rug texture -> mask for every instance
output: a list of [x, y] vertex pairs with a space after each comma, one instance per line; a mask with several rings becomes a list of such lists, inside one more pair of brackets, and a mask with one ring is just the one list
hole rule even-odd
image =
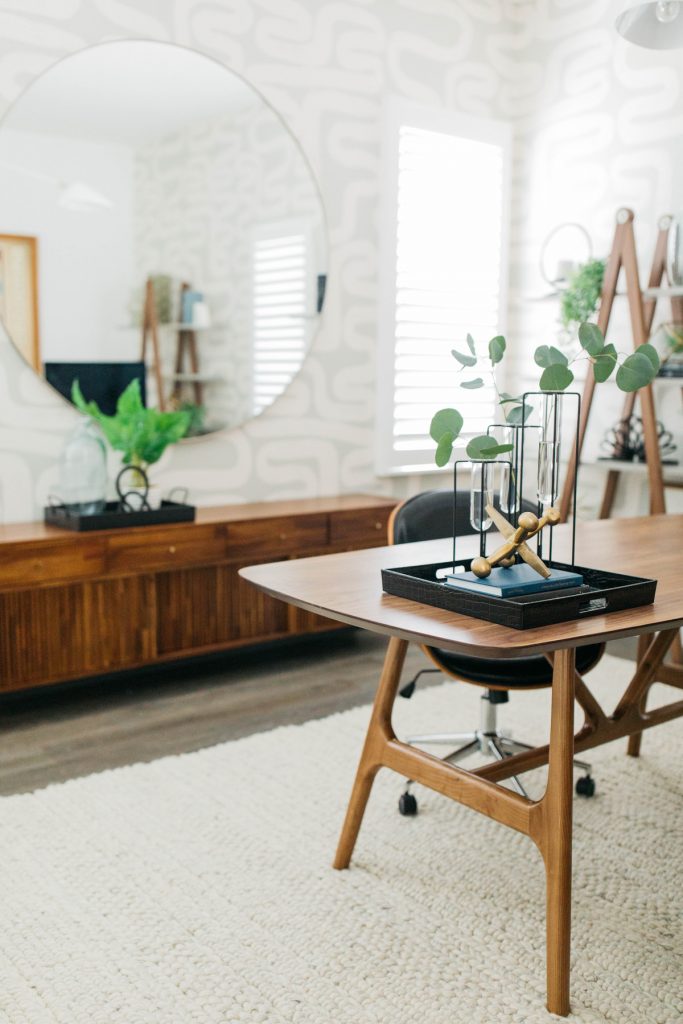
[[[544, 877], [540, 858], [531, 841], [427, 790], [416, 789], [421, 813], [409, 820], [397, 814], [401, 781], [386, 771], [378, 776], [350, 871], [334, 872], [330, 866], [367, 722], [367, 707], [299, 726], [287, 727], [184, 756], [123, 768], [0, 801], [0, 1020], [5, 1024], [210, 1024], [545, 1024]], [[592, 753], [597, 786], [595, 799], [575, 799], [572, 1020], [590, 1024], [679, 1024], [683, 1019], [683, 726], [680, 720], [646, 734], [640, 760], [625, 757], [625, 740]], [[397, 732], [467, 728], [476, 721], [480, 690], [448, 682], [396, 703]], [[516, 694], [500, 717], [521, 740], [543, 741], [548, 737], [548, 693]], [[632, 666], [607, 657], [590, 677], [604, 703], [611, 708]], [[540, 796], [544, 779], [536, 772], [530, 784]]]

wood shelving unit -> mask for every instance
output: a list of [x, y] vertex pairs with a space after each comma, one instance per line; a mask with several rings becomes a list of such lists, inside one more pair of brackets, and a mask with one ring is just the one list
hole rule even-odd
[[[197, 405], [203, 405], [203, 389], [205, 384], [216, 382], [216, 377], [201, 374], [197, 337], [197, 332], [208, 329], [181, 321], [159, 325], [152, 278], [146, 281], [143, 314], [141, 359], [153, 374], [156, 386], [158, 407], [163, 411], [167, 409], [169, 405], [176, 406], [180, 404], [183, 388], [188, 386], [193, 389], [194, 400]], [[160, 327], [176, 331], [176, 342], [173, 373], [167, 376], [171, 383], [169, 398], [167, 400], [162, 369], [160, 343]], [[184, 294], [192, 287], [186, 282], [182, 282], [180, 290], [180, 309], [182, 312]], [[148, 350], [152, 351], [148, 362]], [[190, 369], [185, 368], [187, 360]]]
[[[672, 218], [667, 215], [659, 220], [659, 230], [647, 286], [644, 290], [640, 284], [633, 222], [634, 214], [630, 209], [622, 208], [617, 212], [614, 238], [604, 277], [598, 320], [598, 325], [606, 337], [620, 274], [624, 272], [632, 337], [634, 349], [649, 340], [658, 301], [662, 298], [670, 300], [673, 320], [683, 321], [683, 288], [665, 285], [667, 242]], [[650, 513], [665, 513], [665, 487], [678, 485], [664, 480], [657, 434], [657, 418], [652, 384], [626, 396], [621, 419], [627, 419], [634, 413], [636, 398], [640, 399], [646, 455], [646, 468], [648, 477]], [[560, 503], [561, 519], [566, 520], [571, 511], [575, 468], [574, 451], [580, 461], [595, 388], [595, 382], [590, 372], [584, 386], [580, 422], [568, 466]], [[599, 517], [608, 518], [611, 514], [621, 474], [627, 467], [609, 464]]]

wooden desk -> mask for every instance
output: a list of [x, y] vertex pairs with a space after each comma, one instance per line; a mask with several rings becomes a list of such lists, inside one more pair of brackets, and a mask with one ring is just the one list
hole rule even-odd
[[[333, 866], [339, 869], [348, 867], [375, 775], [381, 766], [388, 767], [529, 836], [539, 848], [546, 867], [547, 967], [548, 1010], [561, 1015], [569, 1014], [569, 967], [571, 905], [572, 761], [574, 753], [625, 736], [639, 736], [643, 730], [683, 714], [683, 699], [653, 712], [644, 711], [649, 688], [658, 678], [683, 689], [683, 669], [662, 662], [683, 621], [683, 515], [583, 523], [578, 532], [578, 562], [587, 566], [615, 568], [659, 579], [655, 604], [522, 632], [382, 594], [380, 568], [449, 560], [451, 542], [444, 540], [242, 568], [240, 575], [269, 594], [304, 609], [388, 635], [390, 639], [364, 746]], [[506, 658], [541, 652], [554, 663], [549, 745], [469, 771], [397, 741], [390, 719], [408, 641], [414, 641], [471, 655]], [[611, 715], [605, 713], [575, 669], [575, 648], [592, 642], [653, 634], [624, 694]], [[544, 763], [549, 765], [546, 793], [539, 801], [531, 801], [497, 784], [504, 779]], [[559, 527], [554, 542], [558, 560], [569, 556], [569, 527]], [[574, 700], [584, 710], [584, 724], [574, 737]]]

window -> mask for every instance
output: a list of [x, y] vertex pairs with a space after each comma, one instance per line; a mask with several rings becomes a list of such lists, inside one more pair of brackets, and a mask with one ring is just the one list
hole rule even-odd
[[302, 226], [281, 224], [262, 229], [254, 239], [253, 258], [253, 348], [252, 403], [253, 414], [257, 415], [278, 396], [301, 366], [307, 345], [309, 326], [308, 264], [309, 252], [307, 233]]
[[495, 416], [495, 397], [491, 386], [471, 391], [458, 388], [458, 365], [450, 354], [453, 347], [465, 351], [468, 331], [481, 345], [503, 330], [510, 131], [505, 123], [394, 101], [387, 110], [385, 148], [385, 194], [382, 215], [379, 352], [377, 369], [378, 387], [377, 472], [385, 474], [434, 470], [434, 445], [429, 436], [430, 417], [441, 407], [455, 405], [463, 413], [468, 436], [482, 432]]

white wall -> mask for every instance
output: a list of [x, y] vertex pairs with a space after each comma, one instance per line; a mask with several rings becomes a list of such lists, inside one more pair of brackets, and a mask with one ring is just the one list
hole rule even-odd
[[[130, 321], [129, 307], [133, 277], [132, 190], [132, 150], [122, 147], [9, 129], [3, 132], [0, 157], [0, 232], [38, 236], [41, 361], [127, 360], [139, 358], [139, 334], [120, 330]], [[60, 183], [83, 182], [111, 200], [113, 207], [85, 212], [67, 210], [59, 205]], [[34, 177], [23, 171], [33, 171], [56, 181]]]
[[[377, 212], [381, 186], [379, 173], [382, 97], [388, 93], [483, 114], [497, 114], [514, 94], [513, 41], [502, 0], [401, 0], [294, 0], [276, 7], [268, 0], [237, 0], [229, 5], [201, 0], [153, 0], [93, 5], [55, 4], [49, 0], [33, 0], [29, 11], [0, 8], [0, 103], [16, 98], [30, 79], [65, 54], [105, 38], [138, 36], [174, 41], [206, 52], [248, 78], [286, 119], [311, 161], [322, 190], [330, 237], [329, 287], [322, 325], [302, 370], [284, 396], [245, 428], [176, 447], [160, 464], [157, 475], [164, 486], [187, 485], [198, 503], [285, 498], [359, 490], [389, 492], [395, 484], [374, 479], [373, 454], [377, 256]], [[0, 352], [0, 386], [12, 399], [0, 407], [0, 475], [3, 451], [22, 467], [13, 483], [11, 517], [37, 515], [54, 478], [64, 421], [71, 416], [5, 353]], [[21, 430], [14, 415], [18, 405], [25, 411]]]
[[[15, 4], [0, 10], [0, 102], [10, 102], [34, 76], [64, 54], [105, 38], [133, 36], [167, 39], [202, 50], [248, 77], [279, 110], [301, 141], [320, 182], [330, 229], [329, 291], [322, 327], [302, 371], [282, 398], [244, 429], [176, 447], [162, 462], [158, 475], [165, 486], [188, 484], [199, 503], [325, 494], [359, 489], [394, 493], [428, 485], [431, 480], [375, 480], [372, 463], [375, 376], [385, 368], [375, 366], [378, 202], [382, 185], [379, 174], [381, 101], [388, 92], [469, 112], [511, 118], [517, 135], [514, 189], [513, 285], [520, 291], [532, 282], [538, 247], [547, 228], [573, 214], [593, 229], [599, 251], [606, 251], [614, 208], [627, 200], [637, 206], [644, 249], [651, 243], [653, 215], [683, 201], [674, 184], [682, 129], [680, 91], [682, 51], [663, 56], [630, 48], [618, 41], [612, 28], [615, 5], [608, 0], [541, 0], [514, 4], [499, 0], [294, 0], [276, 8], [270, 0], [235, 0], [230, 4], [197, 0], [141, 0], [93, 6], [33, 0], [28, 14]], [[36, 515], [50, 483], [67, 415], [6, 349], [0, 358], [0, 474], [13, 473], [11, 518]], [[552, 338], [553, 312], [534, 307], [511, 321], [511, 343], [520, 352]]]

